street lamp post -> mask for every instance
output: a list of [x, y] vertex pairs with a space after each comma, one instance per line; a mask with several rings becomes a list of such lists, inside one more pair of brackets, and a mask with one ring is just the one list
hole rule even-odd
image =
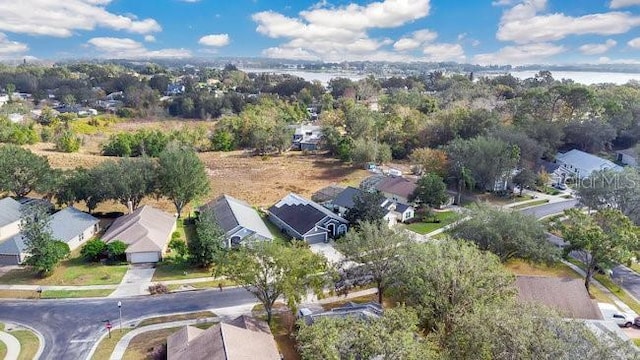
[[119, 318], [120, 332], [122, 332], [122, 302], [120, 301], [118, 301], [117, 305], [119, 309]]

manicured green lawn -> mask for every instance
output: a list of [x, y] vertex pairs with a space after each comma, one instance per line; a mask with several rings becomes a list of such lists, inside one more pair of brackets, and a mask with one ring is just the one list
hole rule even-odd
[[7, 351], [6, 344], [5, 346], [4, 342], [0, 342], [0, 358], [4, 359], [6, 355]]
[[525, 203], [521, 204], [511, 207], [511, 209], [521, 209], [529, 207], [536, 206], [548, 203], [550, 201], [547, 199], [539, 199], [541, 200], [532, 201]]
[[284, 242], [285, 243], [289, 241], [290, 239], [291, 238], [282, 233], [282, 231], [270, 221], [269, 220], [264, 214], [261, 214], [261, 217], [274, 238], [274, 240], [280, 240]]
[[185, 260], [170, 259], [157, 264], [152, 281], [157, 282], [172, 280], [191, 279], [195, 278], [210, 277], [212, 276], [212, 270], [194, 266]]
[[19, 355], [18, 360], [32, 360], [37, 352], [39, 348], [39, 339], [32, 331], [24, 329], [26, 330], [19, 330], [11, 331], [10, 334], [17, 338], [21, 346], [21, 350]]
[[217, 316], [213, 312], [207, 311], [202, 311], [200, 312], [190, 313], [157, 317], [146, 319], [139, 323], [136, 327], [141, 327], [155, 324], [171, 322], [187, 320], [196, 319], [204, 319]]
[[427, 223], [423, 222], [419, 222], [413, 223], [406, 225], [407, 229], [423, 235], [434, 231], [452, 223], [459, 219], [459, 214], [455, 212], [451, 211], [446, 211], [442, 212], [435, 212], [436, 218], [439, 222], [431, 222]]
[[46, 285], [96, 285], [119, 284], [127, 270], [127, 265], [105, 265], [98, 263], [87, 263], [82, 259], [78, 257], [62, 261], [49, 277], [43, 278], [28, 268], [13, 270], [0, 277], [0, 284]]
[[111, 289], [103, 289], [105, 290], [97, 289], [92, 290], [49, 290], [43, 291], [42, 296], [43, 299], [71, 298], [78, 298], [101, 297], [106, 297], [111, 294], [115, 290]]

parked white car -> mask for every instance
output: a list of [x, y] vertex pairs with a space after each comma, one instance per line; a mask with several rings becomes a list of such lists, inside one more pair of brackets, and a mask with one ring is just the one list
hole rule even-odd
[[618, 326], [623, 327], [629, 327], [633, 326], [636, 322], [637, 314], [625, 313], [619, 310], [615, 305], [603, 303], [599, 303], [598, 305], [602, 313], [604, 320], [610, 321], [614, 321]]

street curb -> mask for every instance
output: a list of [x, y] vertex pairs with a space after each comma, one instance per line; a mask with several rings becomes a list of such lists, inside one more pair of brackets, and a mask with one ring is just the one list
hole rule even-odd
[[[179, 312], [167, 314], [152, 316], [141, 317], [125, 321], [122, 328], [129, 328], [131, 324], [139, 323], [147, 319], [172, 316], [188, 314], [192, 313], [201, 312], [199, 311], [189, 311], [185, 312]], [[91, 350], [85, 360], [91, 360], [100, 343], [104, 340], [104, 338], [108, 336], [108, 332], [99, 331], [102, 333], [96, 341], [92, 347]], [[117, 326], [112, 329], [115, 331], [121, 327]], [[211, 311], [215, 315], [213, 316], [219, 317], [215, 312]], [[143, 328], [147, 326], [143, 326]]]
[[38, 360], [41, 356], [44, 350], [46, 342], [45, 341], [44, 337], [39, 331], [32, 327], [28, 325], [26, 325], [22, 323], [11, 320], [4, 320], [0, 319], [0, 321], [17, 325], [26, 329], [27, 329], [35, 334], [39, 341], [39, 347], [33, 359]]

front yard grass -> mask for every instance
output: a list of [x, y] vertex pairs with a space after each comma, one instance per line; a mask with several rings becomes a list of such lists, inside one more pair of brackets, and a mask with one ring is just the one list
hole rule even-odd
[[530, 263], [520, 259], [514, 259], [508, 261], [504, 264], [505, 268], [515, 275], [522, 275], [545, 276], [558, 277], [581, 278], [581, 276], [568, 266], [560, 262], [550, 265]]
[[12, 270], [0, 277], [0, 284], [41, 285], [104, 285], [119, 284], [127, 270], [127, 265], [105, 265], [98, 263], [91, 263], [85, 262], [81, 257], [75, 257], [61, 262], [51, 275], [45, 278], [41, 278], [37, 273], [28, 268]]
[[92, 357], [93, 360], [100, 360], [109, 359], [115, 348], [117, 344], [131, 329], [125, 327], [121, 330], [119, 329], [111, 331], [111, 339], [107, 336], [102, 339], [98, 345]]
[[[297, 350], [297, 343], [293, 334], [295, 322], [296, 320], [294, 315], [283, 303], [276, 303], [273, 308], [272, 320], [269, 326], [277, 345], [279, 351], [282, 355], [283, 359], [290, 360], [300, 360], [301, 358]], [[258, 303], [252, 310], [252, 316], [266, 321], [266, 314], [262, 305]]]
[[22, 290], [0, 290], [0, 298], [21, 299], [37, 299], [39, 296], [37, 292], [36, 291]]
[[4, 342], [0, 342], [0, 358], [4, 359], [6, 355], [7, 351], [7, 350], [6, 346]]
[[234, 286], [238, 284], [230, 280], [225, 279], [221, 279], [217, 280], [202, 282], [198, 282], [183, 284], [171, 284], [167, 285], [170, 291], [178, 290], [182, 286], [190, 286], [196, 289], [219, 288], [219, 284], [222, 284], [223, 287]]
[[180, 314], [174, 315], [163, 316], [150, 318], [142, 321], [138, 323], [136, 327], [141, 327], [155, 324], [186, 320], [197, 319], [204, 319], [210, 317], [214, 317], [217, 315], [209, 311], [200, 311], [200, 312]]
[[212, 270], [193, 266], [186, 260], [172, 258], [174, 259], [169, 259], [157, 264], [152, 280], [154, 282], [159, 282], [171, 280], [177, 280], [210, 277], [212, 276]]
[[129, 360], [152, 359], [152, 354], [156, 347], [165, 346], [167, 337], [177, 331], [181, 327], [170, 328], [150, 331], [142, 333], [134, 337], [129, 344], [124, 354], [123, 359]]
[[106, 297], [112, 293], [115, 289], [94, 289], [90, 290], [47, 290], [43, 291], [42, 296], [43, 299], [75, 298], [103, 297]]
[[451, 211], [446, 211], [442, 212], [435, 212], [435, 217], [437, 222], [417, 222], [406, 225], [406, 228], [412, 231], [422, 235], [427, 234], [450, 224], [454, 222], [459, 219], [459, 214], [455, 212]]
[[18, 360], [33, 360], [39, 348], [40, 343], [38, 338], [32, 331], [25, 329], [20, 330], [15, 330], [10, 332], [10, 334], [16, 337], [20, 344], [21, 348]]

